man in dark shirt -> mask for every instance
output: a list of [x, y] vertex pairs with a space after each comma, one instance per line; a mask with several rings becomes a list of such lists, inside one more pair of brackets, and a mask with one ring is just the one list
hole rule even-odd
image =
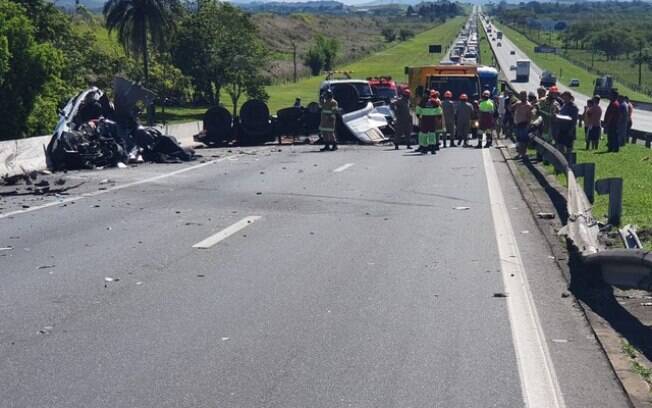
[[618, 93], [614, 91], [610, 97], [610, 102], [605, 113], [604, 120], [604, 127], [607, 134], [607, 140], [608, 152], [619, 152], [618, 127], [620, 112], [620, 107], [618, 101]]

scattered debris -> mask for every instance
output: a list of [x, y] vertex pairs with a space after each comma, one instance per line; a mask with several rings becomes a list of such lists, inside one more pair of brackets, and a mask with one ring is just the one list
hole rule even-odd
[[108, 276], [104, 278], [104, 287], [107, 288], [109, 283], [114, 282], [119, 282], [120, 280], [119, 278], [109, 277]]
[[9, 246], [7, 247], [0, 247], [0, 251], [9, 251], [14, 249], [15, 248]]
[[652, 306], [652, 302], [642, 302], [644, 303], [640, 303], [640, 305], [646, 307], [650, 307]]
[[568, 343], [568, 340], [566, 339], [552, 339], [552, 342], [555, 343]]
[[228, 337], [221, 337], [221, 340], [224, 341], [228, 341], [231, 339]]
[[196, 275], [198, 278], [202, 278], [206, 276], [203, 274], [198, 274]]
[[536, 214], [538, 215], [537, 216], [542, 219], [553, 219], [555, 218], [555, 214], [554, 213], [546, 212], [540, 212]]
[[470, 207], [464, 206], [456, 206], [458, 207], [453, 207], [454, 210], [465, 211], [470, 209]]
[[48, 269], [53, 268], [56, 266], [53, 264], [49, 265], [43, 265], [38, 267], [37, 269], [41, 270], [44, 269]]
[[566, 292], [562, 292], [561, 296], [562, 298], [566, 298], [570, 297], [570, 293]]
[[508, 297], [508, 294], [503, 292], [496, 292], [498, 293], [494, 293], [493, 296], [495, 298], [504, 298]]
[[529, 230], [523, 230], [522, 229], [521, 234], [529, 234]]

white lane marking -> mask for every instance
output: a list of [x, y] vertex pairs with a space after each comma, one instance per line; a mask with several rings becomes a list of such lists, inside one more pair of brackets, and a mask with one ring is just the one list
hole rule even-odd
[[248, 216], [226, 228], [193, 245], [192, 248], [206, 249], [210, 248], [216, 244], [241, 230], [252, 224], [261, 218], [261, 216]]
[[353, 164], [355, 163], [348, 163], [339, 167], [332, 171], [335, 172], [341, 172], [355, 165]]
[[0, 214], [0, 219], [31, 212], [55, 206], [74, 201], [78, 201], [87, 198], [102, 195], [110, 192], [115, 191], [157, 181], [163, 179], [201, 168], [213, 164], [227, 160], [231, 160], [230, 157], [237, 157], [244, 156], [241, 154], [237, 154], [235, 155], [212, 160], [192, 166], [176, 170], [171, 172], [132, 182], [108, 188], [105, 190], [100, 190], [51, 202], [41, 205], [15, 211], [3, 214]]
[[528, 282], [526, 273], [511, 223], [495, 167], [491, 157], [490, 149], [483, 149], [482, 153], [488, 186], [492, 214], [505, 289], [508, 295], [506, 299], [524, 401], [527, 408], [565, 408], [565, 403], [560, 388]]

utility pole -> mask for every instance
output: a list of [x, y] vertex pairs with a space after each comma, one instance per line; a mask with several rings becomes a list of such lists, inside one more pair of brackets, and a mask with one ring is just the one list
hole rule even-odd
[[638, 87], [641, 88], [642, 84], [642, 75], [643, 55], [643, 41], [639, 39], [639, 46], [638, 67]]
[[296, 42], [293, 41], [292, 43], [293, 51], [293, 82], [296, 83], [297, 81], [297, 47]]

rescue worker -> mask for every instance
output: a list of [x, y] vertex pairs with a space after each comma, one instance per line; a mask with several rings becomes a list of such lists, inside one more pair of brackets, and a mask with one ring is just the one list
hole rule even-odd
[[424, 101], [422, 105], [417, 107], [416, 112], [419, 119], [419, 147], [418, 151], [425, 155], [429, 150], [432, 154], [436, 154], [437, 132], [443, 128], [442, 121], [443, 123], [442, 116], [443, 114], [440, 101], [434, 97], [435, 93], [431, 92], [431, 97]]
[[445, 131], [442, 138], [442, 145], [445, 149], [447, 142], [447, 138], [450, 142], [451, 147], [455, 145], [454, 138], [455, 140], [455, 104], [452, 99], [452, 91], [444, 91], [444, 99], [442, 102], [442, 108], [444, 117]]
[[479, 126], [481, 133], [478, 138], [478, 144], [475, 148], [482, 148], [482, 134], [486, 135], [486, 139], [485, 148], [492, 146], [492, 138], [495, 125], [495, 106], [490, 97], [491, 95], [489, 91], [485, 90], [482, 94], [482, 99], [479, 104]]
[[320, 151], [333, 151], [337, 150], [337, 144], [335, 130], [336, 129], [338, 105], [337, 101], [333, 97], [333, 93], [331, 89], [329, 89], [324, 92], [324, 98], [321, 104], [321, 116], [319, 128], [325, 146]]
[[391, 107], [395, 114], [396, 119], [395, 124], [394, 145], [396, 150], [398, 150], [401, 139], [405, 139], [407, 147], [407, 149], [411, 149], [410, 140], [413, 126], [412, 117], [410, 110], [410, 99], [411, 93], [410, 89], [405, 89], [402, 93], [401, 97], [391, 103]]
[[457, 144], [468, 148], [467, 140], [470, 132], [472, 119], [474, 111], [474, 107], [468, 102], [468, 96], [465, 94], [461, 94], [459, 98], [459, 102], [457, 106], [455, 120], [456, 118], [456, 127], [455, 125]]
[[553, 140], [554, 136], [554, 123], [553, 118], [559, 111], [560, 105], [557, 99], [558, 89], [555, 85], [549, 88], [545, 99], [539, 101], [539, 110], [543, 119], [543, 132], [544, 138], [549, 142]]

